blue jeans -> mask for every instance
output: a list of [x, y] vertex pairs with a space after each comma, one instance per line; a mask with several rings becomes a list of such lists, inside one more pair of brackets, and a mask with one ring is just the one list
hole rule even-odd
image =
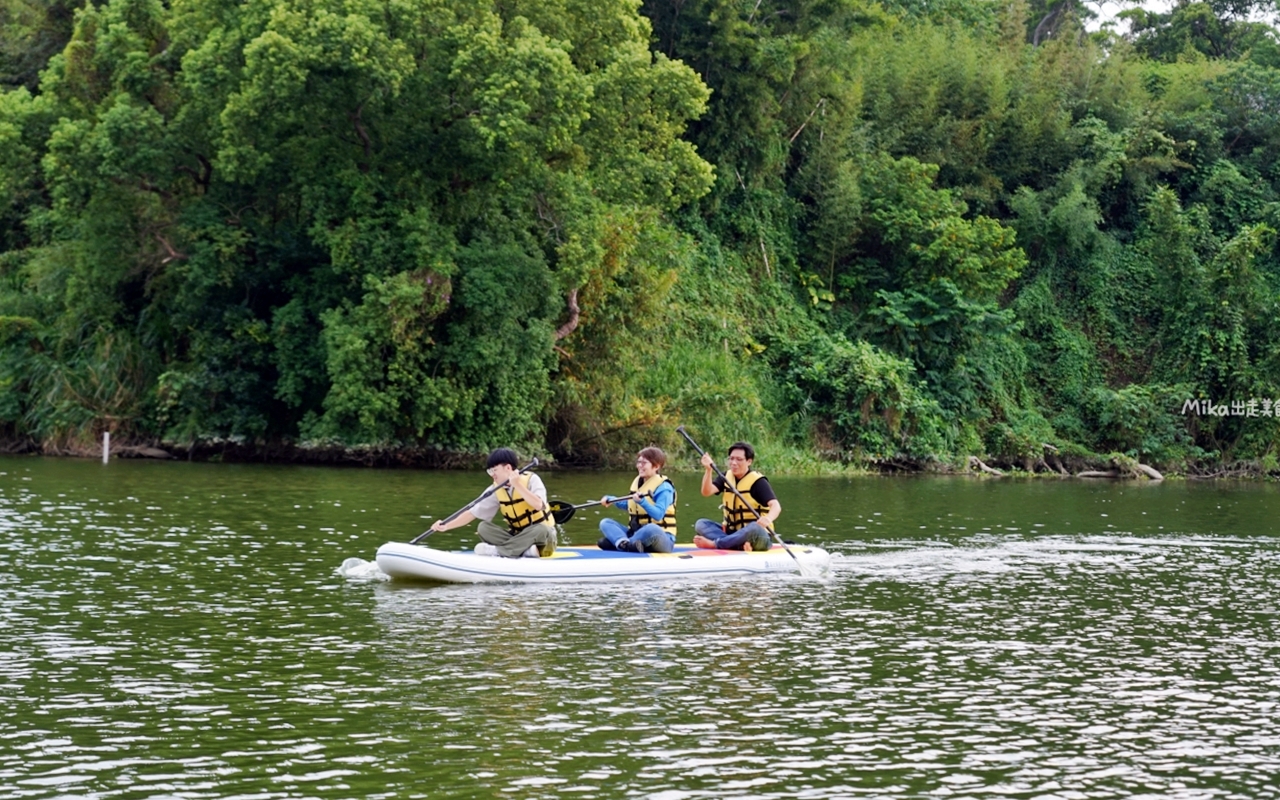
[[752, 522], [732, 533], [726, 533], [722, 524], [705, 518], [695, 522], [695, 533], [713, 541], [718, 549], [733, 550], [742, 550], [744, 543], [750, 543], [753, 551], [768, 550], [771, 546], [769, 530], [758, 522]]
[[644, 525], [628, 536], [628, 527], [613, 519], [607, 518], [601, 520], [599, 527], [605, 541], [616, 550], [617, 541], [629, 539], [636, 552], [673, 553], [675, 537], [656, 524], [652, 523]]

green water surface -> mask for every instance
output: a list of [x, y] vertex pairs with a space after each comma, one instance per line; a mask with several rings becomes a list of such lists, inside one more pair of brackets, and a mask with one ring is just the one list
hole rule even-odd
[[[1272, 485], [937, 478], [777, 479], [784, 536], [834, 553], [834, 573], [824, 582], [789, 576], [576, 586], [439, 586], [390, 584], [369, 563], [381, 542], [411, 538], [485, 488], [484, 474], [0, 457], [0, 796], [8, 798], [406, 798], [1093, 797], [1280, 798], [1280, 670], [1277, 638], [1280, 495]], [[552, 496], [577, 502], [625, 492], [630, 474], [544, 472]], [[717, 515], [716, 500], [698, 497], [698, 473], [679, 473], [680, 519], [687, 540], [694, 517]], [[600, 511], [584, 508], [564, 529], [575, 543], [594, 542]], [[470, 547], [470, 530], [433, 537], [434, 547]]]

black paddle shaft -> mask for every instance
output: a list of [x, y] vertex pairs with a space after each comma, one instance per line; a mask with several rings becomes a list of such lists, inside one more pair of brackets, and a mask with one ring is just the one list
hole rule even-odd
[[[576, 510], [583, 508], [604, 504], [605, 501], [597, 500], [576, 505], [572, 505], [559, 501], [553, 501], [550, 505], [553, 517], [557, 524], [563, 524], [573, 517]], [[637, 495], [629, 495], [627, 496], [619, 497], [607, 502], [614, 503], [624, 500], [634, 499]]]
[[[443, 520], [443, 522], [447, 523], [455, 519], [498, 490], [508, 483], [491, 487], [474, 500], [469, 503]], [[522, 474], [538, 465], [539, 460], [535, 457], [526, 465], [518, 470], [518, 474]], [[415, 544], [431, 535], [436, 531], [429, 529], [416, 537], [408, 543]]]
[[[724, 483], [750, 511], [754, 514], [758, 521], [762, 521], [763, 517], [752, 503], [748, 502], [739, 491], [718, 468], [713, 460], [711, 464], [712, 468]], [[706, 455], [705, 451], [698, 445], [686, 431], [684, 426], [678, 426], [676, 432], [686, 439], [693, 448], [702, 456]], [[798, 558], [776, 532], [765, 525], [766, 529], [798, 564]]]

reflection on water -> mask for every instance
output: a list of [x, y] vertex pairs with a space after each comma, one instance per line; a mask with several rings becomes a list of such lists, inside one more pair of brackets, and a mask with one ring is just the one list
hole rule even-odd
[[[1269, 778], [1280, 766], [1277, 599], [1280, 551], [1269, 527], [1280, 505], [1274, 491], [1168, 486], [1149, 491], [1053, 482], [781, 481], [792, 531], [837, 553], [830, 581], [772, 578], [575, 586], [408, 586], [381, 581], [372, 565], [338, 574], [346, 559], [369, 558], [382, 540], [410, 537], [473, 493], [471, 476], [184, 465], [140, 465], [0, 459], [0, 761], [3, 796], [38, 798], [562, 797], [729, 798], [768, 797], [1279, 797]], [[586, 498], [606, 491], [618, 477], [569, 475], [555, 481]], [[425, 513], [422, 486], [439, 479], [445, 499]]]

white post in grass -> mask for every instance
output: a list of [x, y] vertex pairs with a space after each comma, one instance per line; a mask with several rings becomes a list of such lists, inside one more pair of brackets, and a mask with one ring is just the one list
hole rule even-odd
[[103, 435], [102, 458], [102, 463], [106, 465], [109, 461], [110, 449], [110, 433], [105, 431]]

